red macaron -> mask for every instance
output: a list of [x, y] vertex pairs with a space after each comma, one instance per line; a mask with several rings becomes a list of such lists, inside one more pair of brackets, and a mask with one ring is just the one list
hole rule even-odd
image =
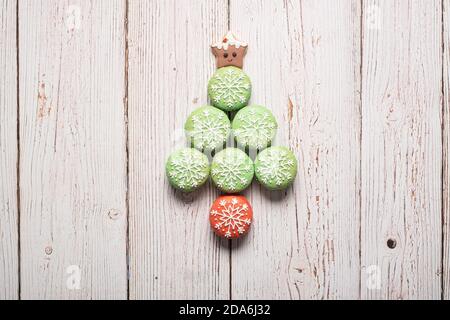
[[222, 196], [217, 199], [212, 206], [210, 212], [210, 220], [211, 226], [216, 234], [221, 237], [229, 239], [236, 239], [244, 235], [249, 231], [253, 217], [253, 210], [246, 198], [242, 196], [234, 195], [227, 196]]

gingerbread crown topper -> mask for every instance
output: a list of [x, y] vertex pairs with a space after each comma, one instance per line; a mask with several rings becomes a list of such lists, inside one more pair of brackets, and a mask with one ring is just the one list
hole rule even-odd
[[245, 55], [247, 51], [248, 44], [244, 42], [237, 40], [233, 34], [229, 31], [222, 41], [212, 45], [212, 53], [216, 56], [217, 62], [217, 68], [220, 68], [228, 66], [234, 66], [243, 69], [243, 60]]

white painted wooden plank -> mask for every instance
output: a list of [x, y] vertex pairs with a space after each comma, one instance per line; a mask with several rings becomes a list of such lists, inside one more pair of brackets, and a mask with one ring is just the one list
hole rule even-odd
[[125, 1], [119, 0], [62, 1], [56, 0], [20, 1], [19, 9], [20, 83], [21, 185], [21, 298], [26, 299], [38, 298], [53, 299], [125, 299], [127, 295], [126, 238], [126, 161], [124, 104], [125, 88]]
[[16, 0], [0, 0], [0, 300], [11, 299], [17, 299], [19, 292], [19, 265], [18, 218], [17, 179], [17, 163], [18, 159], [17, 148], [17, 88], [16, 39]]
[[299, 175], [294, 186], [285, 193], [266, 192], [255, 183], [251, 191], [247, 193], [254, 208], [255, 223], [249, 236], [234, 246], [232, 252], [232, 296], [237, 299], [331, 299], [358, 298], [360, 281], [359, 245], [360, 129], [360, 11], [359, 1], [243, 1], [231, 0], [231, 28], [244, 40], [250, 42], [244, 68], [253, 81], [252, 102], [266, 105], [274, 112], [280, 126], [275, 144], [290, 146], [299, 157]]
[[227, 242], [220, 242], [211, 232], [208, 220], [209, 209], [218, 193], [209, 185], [191, 195], [183, 195], [170, 187], [165, 176], [165, 162], [169, 154], [185, 144], [183, 128], [187, 116], [195, 108], [207, 103], [207, 83], [216, 66], [209, 45], [221, 37], [227, 30], [227, 1], [190, 1], [186, 0], [150, 1], [143, 0], [129, 2], [129, 114], [130, 244], [130, 299], [229, 299], [229, 250]]
[[441, 244], [442, 236], [441, 213], [441, 197], [442, 141], [440, 116], [441, 112], [442, 46], [441, 1], [403, 0], [386, 0], [382, 1], [364, 1], [362, 104], [362, 267], [362, 299], [439, 299], [441, 295]]
[[444, 96], [443, 98], [444, 106], [443, 129], [444, 127], [443, 146], [443, 162], [444, 160], [443, 166], [444, 170], [443, 175], [443, 214], [443, 233], [443, 293], [442, 298], [446, 300], [450, 300], [450, 0], [443, 0], [443, 29], [444, 31], [443, 36], [444, 50], [443, 81]]

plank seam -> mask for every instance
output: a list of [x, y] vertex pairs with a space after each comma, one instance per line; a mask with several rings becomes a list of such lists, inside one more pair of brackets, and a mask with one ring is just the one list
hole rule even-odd
[[129, 224], [130, 207], [129, 202], [130, 202], [130, 198], [129, 159], [129, 140], [128, 113], [128, 107], [129, 79], [128, 80], [129, 72], [129, 27], [128, 23], [129, 11], [129, 0], [125, 0], [125, 13], [124, 22], [125, 44], [125, 59], [124, 82], [124, 114], [125, 146], [125, 152], [126, 160], [125, 158], [126, 174], [126, 205], [125, 203], [126, 209], [126, 261], [127, 295], [127, 300], [130, 300], [130, 247]]
[[441, 48], [442, 52], [441, 71], [441, 111], [442, 115], [441, 119], [441, 141], [442, 145], [441, 188], [441, 225], [443, 226], [442, 230], [441, 239], [441, 300], [445, 300], [445, 276], [444, 272], [445, 246], [445, 214], [446, 210], [445, 197], [445, 190], [444, 186], [446, 181], [445, 177], [447, 173], [446, 162], [445, 162], [447, 157], [446, 144], [447, 139], [445, 138], [446, 130], [445, 96], [445, 77], [444, 79], [445, 71], [445, 27], [444, 22], [445, 16], [444, 11], [445, 9], [444, 0], [441, 0]]
[[230, 239], [229, 242], [229, 300], [231, 301], [233, 300], [232, 295], [232, 243]]
[[228, 0], [227, 3], [227, 22], [228, 30], [230, 30], [231, 24], [231, 0]]
[[361, 2], [360, 13], [360, 62], [359, 60], [360, 66], [360, 94], [359, 92], [360, 98], [359, 114], [360, 116], [360, 129], [359, 138], [360, 146], [359, 144], [360, 152], [359, 181], [359, 223], [359, 262], [360, 266], [359, 279], [359, 300], [363, 299], [362, 298], [362, 247], [362, 197], [362, 164], [363, 154], [362, 150], [363, 132], [363, 93], [363, 59], [364, 27], [364, 2]]
[[16, 116], [16, 129], [17, 151], [16, 176], [17, 218], [17, 225], [18, 245], [17, 249], [18, 265], [18, 283], [17, 294], [18, 300], [21, 300], [21, 240], [20, 223], [21, 213], [20, 190], [20, 115], [20, 101], [19, 68], [19, 4], [19, 0], [17, 0], [16, 5], [16, 93], [17, 97]]
[[[232, 243], [230, 239], [229, 241], [229, 299], [230, 301], [233, 300], [232, 289], [232, 263]], [[227, 22], [228, 30], [232, 29], [231, 28], [231, 0], [228, 0], [227, 3]]]

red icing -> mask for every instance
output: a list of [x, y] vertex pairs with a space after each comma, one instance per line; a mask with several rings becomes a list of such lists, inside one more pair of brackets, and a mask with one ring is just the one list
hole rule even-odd
[[249, 203], [245, 197], [236, 195], [234, 196], [222, 196], [217, 199], [212, 206], [210, 212], [210, 224], [214, 231], [218, 236], [230, 239], [236, 239], [244, 235], [249, 231], [252, 221], [253, 215], [253, 211]]

